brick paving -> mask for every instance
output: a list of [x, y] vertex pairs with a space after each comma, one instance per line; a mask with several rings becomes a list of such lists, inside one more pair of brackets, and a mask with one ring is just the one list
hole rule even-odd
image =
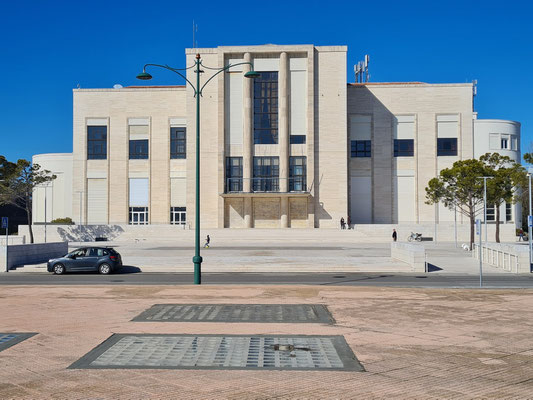
[[[533, 290], [415, 289], [347, 287], [259, 286], [195, 286], [45, 287], [5, 287], [1, 288], [0, 332], [38, 332], [38, 334], [0, 352], [0, 399], [379, 399], [532, 399], [533, 392]], [[107, 369], [66, 369], [73, 363], [107, 339], [112, 333], [145, 334], [296, 335], [343, 335], [366, 371], [209, 370]], [[335, 325], [325, 324], [189, 322], [136, 322], [132, 319], [155, 304], [322, 304], [327, 306], [336, 321]]]

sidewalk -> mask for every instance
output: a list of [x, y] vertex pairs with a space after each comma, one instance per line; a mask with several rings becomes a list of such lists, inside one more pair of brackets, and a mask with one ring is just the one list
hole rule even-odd
[[[443, 399], [482, 398], [486, 399], [531, 398], [533, 389], [533, 290], [461, 290], [288, 286], [201, 286], [39, 287], [2, 287], [2, 306], [0, 310], [0, 332], [38, 332], [35, 336], [0, 352], [0, 398], [5, 399], [270, 399], [372, 399], [378, 398]], [[343, 335], [367, 372], [226, 370], [88, 369], [66, 369], [73, 363], [104, 341], [113, 333], [136, 333], [314, 335]], [[133, 318], [153, 305], [162, 303], [325, 304], [336, 319], [336, 325], [282, 323], [131, 322]]]

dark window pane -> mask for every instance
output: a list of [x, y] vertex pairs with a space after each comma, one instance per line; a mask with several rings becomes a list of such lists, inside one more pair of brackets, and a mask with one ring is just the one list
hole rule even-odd
[[148, 159], [148, 152], [149, 154], [148, 147], [149, 149], [148, 139], [144, 139], [140, 140], [129, 140], [129, 159]]
[[107, 126], [87, 126], [87, 159], [107, 159]]
[[437, 141], [437, 156], [456, 156], [457, 154], [457, 138], [438, 138]]
[[354, 140], [350, 142], [351, 157], [371, 157], [371, 141], [369, 140]]
[[290, 144], [305, 144], [306, 142], [306, 135], [290, 135]]
[[254, 157], [253, 161], [254, 165], [253, 171], [252, 188], [253, 191], [279, 191], [279, 157]]
[[242, 157], [226, 157], [226, 192], [243, 192], [243, 182], [242, 175], [243, 177], [242, 161]]
[[261, 72], [259, 77], [254, 80], [254, 144], [278, 144], [278, 72]]
[[170, 127], [170, 159], [186, 159], [186, 127]]
[[302, 156], [295, 156], [289, 158], [289, 191], [306, 191], [306, 157]]
[[414, 156], [414, 139], [395, 139], [394, 142], [394, 155], [395, 157], [404, 156]]

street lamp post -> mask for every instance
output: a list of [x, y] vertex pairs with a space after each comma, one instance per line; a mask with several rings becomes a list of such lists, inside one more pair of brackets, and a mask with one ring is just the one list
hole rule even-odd
[[532, 218], [531, 213], [531, 176], [533, 173], [533, 167], [529, 167], [527, 172], [529, 173], [527, 175], [529, 179], [529, 214], [527, 218], [527, 237], [529, 244], [529, 267], [531, 270], [531, 264], [533, 261], [532, 253], [531, 252], [532, 248], [531, 244], [533, 239], [531, 233], [532, 235], [531, 228], [533, 216]]
[[487, 224], [487, 207], [486, 202], [487, 204], [487, 198], [486, 185], [487, 179], [492, 179], [493, 177], [488, 176], [485, 176], [477, 178], [479, 179], [483, 179], [484, 183], [484, 215], [485, 235], [485, 245], [486, 245], [488, 241]]
[[[45, 195], [44, 204], [44, 243], [47, 243], [47, 192], [49, 187], [53, 187], [53, 185], [47, 184], [39, 186], [43, 188], [44, 188]], [[52, 194], [52, 199], [53, 197], [53, 192]], [[53, 208], [53, 203], [52, 205], [52, 210]]]
[[[200, 255], [200, 98], [205, 87], [215, 76], [235, 66], [242, 65], [250, 65], [252, 69], [243, 75], [247, 78], [258, 78], [260, 74], [253, 70], [253, 63], [247, 62], [242, 62], [228, 65], [222, 68], [212, 68], [203, 65], [200, 54], [196, 54], [194, 65], [181, 69], [172, 68], [167, 65], [151, 64], [145, 64], [143, 68], [143, 72], [137, 75], [137, 79], [144, 80], [151, 80], [153, 76], [146, 72], [147, 66], [162, 68], [174, 72], [180, 76], [192, 87], [196, 101], [196, 183], [195, 206], [195, 254], [193, 258], [194, 270], [194, 284], [201, 284], [201, 268], [202, 258]], [[200, 85], [200, 74], [204, 72], [200, 66], [216, 71], [201, 87]], [[196, 67], [194, 71], [196, 75], [196, 86], [187, 79], [180, 71], [184, 71]]]

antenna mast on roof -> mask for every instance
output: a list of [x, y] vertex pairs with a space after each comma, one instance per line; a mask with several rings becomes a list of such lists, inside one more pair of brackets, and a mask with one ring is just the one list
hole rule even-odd
[[365, 61], [359, 61], [358, 63], [354, 65], [355, 81], [357, 83], [359, 83], [368, 82], [370, 77], [369, 70], [369, 55], [365, 55], [364, 60]]
[[193, 29], [192, 33], [193, 39], [193, 48], [197, 48], [198, 46], [196, 39], [196, 34], [198, 30], [198, 28], [197, 23], [196, 25], [193, 19]]

